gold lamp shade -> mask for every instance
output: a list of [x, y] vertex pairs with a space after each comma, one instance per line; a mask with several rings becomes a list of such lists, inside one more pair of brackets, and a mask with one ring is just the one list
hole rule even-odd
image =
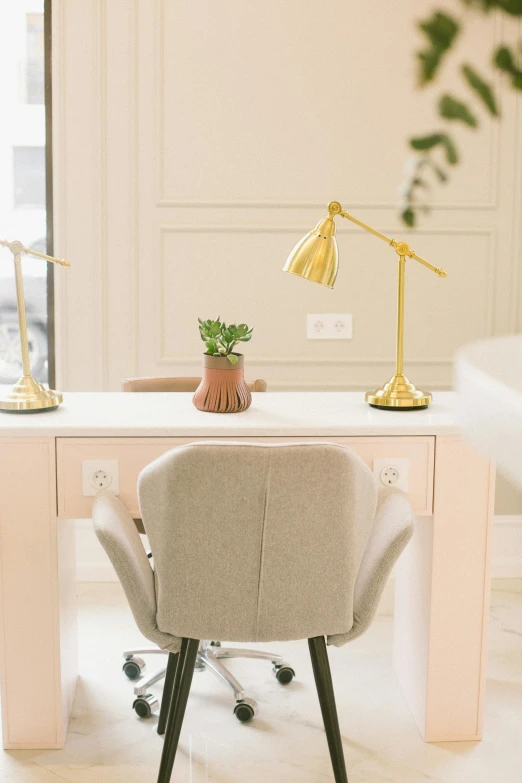
[[328, 287], [333, 288], [338, 273], [338, 249], [335, 237], [336, 228], [332, 216], [320, 221], [313, 230], [308, 233], [298, 242], [290, 253], [284, 266], [283, 270]]

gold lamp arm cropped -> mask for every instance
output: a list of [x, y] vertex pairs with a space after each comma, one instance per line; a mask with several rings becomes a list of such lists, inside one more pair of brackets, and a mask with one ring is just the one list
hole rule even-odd
[[31, 249], [24, 246], [18, 241], [12, 242], [5, 240], [0, 240], [0, 245], [9, 249], [14, 255], [21, 254], [30, 255], [41, 258], [64, 267], [71, 267], [70, 263], [64, 259], [60, 259]]
[[329, 216], [333, 217], [337, 215], [349, 220], [378, 238], [384, 241], [395, 249], [399, 256], [410, 257], [434, 272], [440, 277], [445, 278], [447, 274], [444, 269], [438, 268], [419, 256], [404, 242], [398, 242], [373, 228], [344, 210], [339, 202], [333, 201], [328, 206]]

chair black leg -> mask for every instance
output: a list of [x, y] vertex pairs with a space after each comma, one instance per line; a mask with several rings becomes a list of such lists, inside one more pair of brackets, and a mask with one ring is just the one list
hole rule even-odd
[[164, 735], [169, 712], [172, 701], [174, 680], [179, 654], [177, 653], [170, 653], [168, 659], [167, 671], [165, 677], [163, 694], [157, 730], [158, 734]]
[[322, 713], [323, 721], [327, 737], [334, 775], [336, 783], [348, 783], [347, 775], [334, 694], [325, 638], [321, 636], [308, 639], [314, 675]]
[[167, 720], [165, 739], [157, 783], [170, 783], [171, 776], [190, 689], [199, 645], [199, 640], [184, 638], [178, 658], [172, 691], [172, 700]]

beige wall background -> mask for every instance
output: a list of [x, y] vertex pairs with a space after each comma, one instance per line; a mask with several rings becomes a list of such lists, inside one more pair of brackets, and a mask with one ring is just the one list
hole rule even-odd
[[[202, 357], [196, 318], [216, 316], [255, 324], [255, 337], [246, 350], [249, 375], [267, 378], [271, 389], [365, 389], [379, 384], [392, 373], [394, 352], [395, 256], [386, 246], [350, 225], [338, 224], [341, 269], [334, 292], [281, 273], [281, 267], [292, 245], [324, 215], [326, 203], [335, 198], [366, 222], [407, 241], [423, 256], [448, 270], [448, 279], [441, 281], [419, 265], [409, 264], [407, 289], [406, 372], [415, 383], [437, 390], [451, 386], [452, 354], [463, 342], [522, 329], [521, 252], [522, 106], [508, 90], [502, 90], [502, 124], [483, 118], [479, 134], [457, 130], [464, 159], [447, 187], [434, 189], [432, 212], [415, 232], [406, 232], [396, 217], [397, 189], [407, 154], [406, 137], [438, 127], [433, 108], [435, 91], [416, 92], [413, 53], [419, 44], [414, 20], [429, 11], [430, 3], [339, 0], [286, 0], [195, 2], [188, 0], [93, 0], [89, 2], [57, 0], [53, 6], [56, 251], [70, 258], [72, 269], [57, 275], [57, 351], [61, 386], [68, 390], [118, 390], [122, 378], [132, 375], [196, 374]], [[492, 17], [472, 22], [459, 50], [484, 68], [494, 43], [517, 36]], [[354, 333], [352, 341], [307, 341], [306, 313], [352, 312]], [[522, 513], [522, 497], [501, 485], [499, 500], [502, 513]]]

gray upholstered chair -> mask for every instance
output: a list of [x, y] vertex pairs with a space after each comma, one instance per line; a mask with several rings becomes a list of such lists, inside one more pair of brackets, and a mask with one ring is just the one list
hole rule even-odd
[[[222, 659], [241, 657], [271, 661], [276, 679], [282, 684], [289, 684], [295, 675], [294, 671], [279, 654], [244, 649], [222, 647], [221, 641], [201, 641], [196, 661], [196, 669], [200, 671], [209, 670], [233, 691], [236, 701], [248, 705], [254, 712], [256, 708], [255, 702], [247, 697], [241, 684], [221, 662]], [[123, 671], [130, 679], [135, 681], [133, 708], [141, 718], [147, 718], [159, 709], [159, 702], [150, 690], [151, 686], [165, 677], [167, 672], [166, 664], [151, 672], [144, 674], [146, 663], [141, 655], [167, 658], [169, 652], [157, 646], [126, 649], [123, 653], [124, 660]], [[201, 381], [200, 377], [174, 376], [176, 377], [143, 377], [129, 378], [123, 381], [121, 387], [124, 392], [150, 393], [195, 392]], [[267, 383], [262, 378], [254, 381], [246, 381], [250, 392], [267, 392]], [[253, 716], [245, 706], [234, 711], [239, 720], [246, 721]], [[145, 534], [142, 518], [135, 518], [134, 522], [140, 534]]]
[[[345, 783], [347, 778], [325, 641], [338, 647], [362, 634], [369, 627], [390, 570], [412, 534], [413, 518], [409, 503], [401, 493], [385, 489], [380, 495], [373, 474], [352, 451], [334, 444], [306, 443], [273, 445], [215, 442], [179, 446], [147, 466], [139, 476], [138, 491], [141, 512], [154, 557], [154, 573], [131, 516], [116, 496], [103, 492], [95, 498], [93, 510], [94, 527], [120, 578], [139, 629], [152, 642], [170, 653], [158, 732], [167, 732], [157, 783], [169, 782], [201, 639], [225, 639], [238, 642], [257, 642], [307, 639], [336, 781]], [[236, 709], [249, 709], [248, 703], [238, 703]]]

